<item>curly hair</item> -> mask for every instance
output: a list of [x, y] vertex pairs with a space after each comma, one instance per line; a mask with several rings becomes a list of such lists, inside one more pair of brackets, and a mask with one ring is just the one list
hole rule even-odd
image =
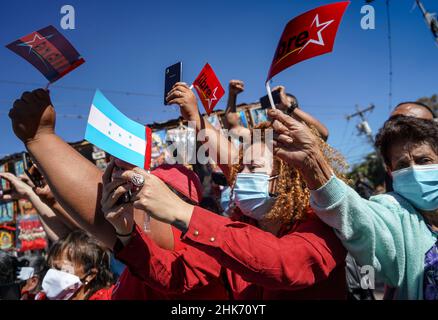
[[376, 137], [375, 145], [384, 159], [385, 164], [389, 167], [391, 167], [390, 147], [401, 140], [405, 144], [429, 144], [436, 154], [438, 154], [438, 125], [435, 121], [400, 115], [398, 115], [390, 118], [379, 131]]
[[[279, 158], [274, 156], [273, 163], [273, 172], [278, 173], [278, 179], [276, 185], [276, 200], [270, 211], [266, 214], [265, 219], [280, 221], [283, 225], [291, 224], [299, 220], [306, 220], [308, 209], [310, 202], [310, 192], [306, 184], [299, 171], [289, 165]], [[311, 127], [311, 131], [318, 137], [318, 146], [321, 150], [324, 157], [331, 165], [336, 175], [345, 181], [346, 162], [343, 157], [323, 140], [316, 129], [317, 128]], [[239, 162], [231, 167], [229, 180], [228, 182], [232, 189], [231, 196], [232, 197], [235, 183], [237, 178], [237, 174], [243, 170], [243, 147], [241, 147], [239, 153]], [[251, 131], [251, 141], [253, 141], [254, 135], [254, 129], [261, 130], [261, 142], [266, 143], [266, 131], [273, 128], [271, 122], [262, 122]], [[240, 213], [235, 211], [230, 214]], [[238, 211], [238, 208], [233, 209]]]

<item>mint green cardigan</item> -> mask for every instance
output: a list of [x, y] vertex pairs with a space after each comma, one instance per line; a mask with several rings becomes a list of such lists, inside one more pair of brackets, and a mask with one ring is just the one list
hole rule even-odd
[[311, 205], [320, 219], [332, 227], [347, 249], [360, 265], [368, 265], [374, 267], [376, 277], [389, 286], [396, 288], [396, 299], [423, 299], [423, 282], [425, 254], [437, 240], [437, 235], [431, 231], [420, 213], [415, 210], [406, 200], [395, 193], [389, 193], [372, 197], [368, 200], [363, 199], [351, 188], [337, 177], [333, 176], [326, 184], [319, 189], [311, 192]]

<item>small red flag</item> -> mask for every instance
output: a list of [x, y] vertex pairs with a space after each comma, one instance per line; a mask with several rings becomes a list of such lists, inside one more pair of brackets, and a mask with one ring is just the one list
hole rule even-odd
[[210, 65], [207, 63], [203, 68], [198, 76], [193, 83], [194, 88], [195, 88], [207, 114], [209, 115], [213, 110], [216, 105], [223, 96], [225, 92], [219, 80]]
[[338, 28], [342, 19], [344, 13], [350, 2], [344, 1], [322, 6], [307, 12], [289, 21], [282, 34], [269, 71], [267, 80], [269, 80], [274, 76], [289, 67], [300, 62], [332, 51]]

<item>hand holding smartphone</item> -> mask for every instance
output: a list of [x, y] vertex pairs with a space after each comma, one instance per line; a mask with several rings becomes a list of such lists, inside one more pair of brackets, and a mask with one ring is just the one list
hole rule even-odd
[[44, 185], [44, 179], [42, 175], [36, 167], [32, 162], [28, 153], [24, 152], [23, 151], [22, 156], [23, 164], [25, 173], [32, 182], [33, 183], [35, 187], [43, 187]]
[[168, 105], [166, 98], [168, 94], [176, 83], [181, 82], [182, 78], [182, 62], [179, 62], [175, 64], [170, 66], [165, 69], [165, 82], [164, 86], [165, 90], [164, 91], [164, 105]]

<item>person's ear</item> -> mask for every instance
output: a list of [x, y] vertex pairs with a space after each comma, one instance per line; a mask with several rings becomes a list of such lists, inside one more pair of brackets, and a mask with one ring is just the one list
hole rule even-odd
[[31, 292], [35, 290], [36, 289], [37, 289], [39, 282], [40, 281], [38, 277], [34, 276], [29, 279], [28, 280], [28, 291]]

